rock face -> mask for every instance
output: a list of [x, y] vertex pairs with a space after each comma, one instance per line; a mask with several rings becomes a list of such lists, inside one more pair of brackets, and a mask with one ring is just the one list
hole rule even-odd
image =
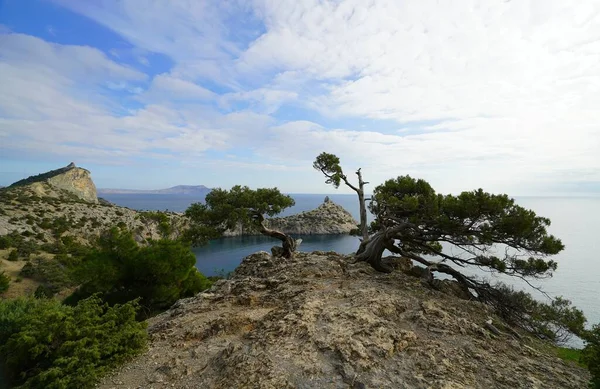
[[[330, 201], [321, 204], [316, 209], [285, 217], [270, 218], [265, 221], [265, 225], [269, 228], [278, 230], [287, 234], [296, 235], [337, 234], [346, 234], [357, 228], [357, 223], [349, 212], [341, 206]], [[232, 231], [226, 231], [224, 236], [256, 235], [260, 234], [256, 229], [244, 230], [238, 228]]]
[[[377, 273], [364, 263], [352, 264], [347, 258], [331, 252], [299, 253], [291, 260], [275, 258], [263, 251], [244, 258], [231, 279], [220, 281], [207, 292], [178, 302], [168, 311], [148, 321], [151, 340], [149, 350], [105, 379], [100, 388], [126, 387], [227, 388], [447, 388], [585, 388], [589, 375], [584, 369], [560, 360], [540, 341], [522, 335], [519, 339], [510, 334], [508, 328], [483, 305], [427, 288], [416, 278], [399, 271], [388, 274]], [[502, 332], [497, 336], [486, 329], [485, 322], [491, 318]], [[411, 265], [398, 258], [398, 268], [405, 269]]]
[[65, 190], [75, 195], [82, 200], [92, 203], [97, 203], [98, 201], [96, 188], [91, 178], [91, 173], [86, 169], [75, 167], [74, 166], [66, 172], [48, 179], [48, 183], [55, 188]]
[[[31, 186], [36, 193], [41, 196], [59, 197], [64, 194], [63, 191], [67, 193], [75, 196], [79, 199], [91, 203], [98, 203], [96, 187], [91, 178], [90, 172], [85, 169], [76, 167], [72, 161], [68, 166], [27, 178], [16, 182], [9, 187], [13, 187]], [[44, 184], [48, 184], [51, 190], [46, 190], [48, 189]]]

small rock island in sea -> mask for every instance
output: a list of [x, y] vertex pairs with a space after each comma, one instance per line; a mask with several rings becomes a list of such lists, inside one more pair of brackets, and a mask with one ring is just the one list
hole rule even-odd
[[[266, 219], [265, 224], [268, 228], [278, 230], [286, 234], [297, 235], [339, 234], [347, 234], [356, 229], [358, 223], [348, 211], [341, 206], [331, 201], [325, 201], [316, 208], [316, 209], [285, 217], [277, 217]], [[256, 230], [244, 231], [239, 227], [234, 230], [225, 232], [224, 236], [258, 235], [261, 233]]]

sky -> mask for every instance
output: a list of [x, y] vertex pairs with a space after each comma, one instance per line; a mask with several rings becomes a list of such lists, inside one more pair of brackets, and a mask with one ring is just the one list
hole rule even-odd
[[[238, 183], [252, 187], [277, 187], [287, 193], [335, 193], [311, 164], [322, 151], [337, 154], [348, 177], [354, 181], [356, 169], [361, 168], [369, 190], [387, 179], [405, 175], [427, 179], [439, 193], [457, 193], [478, 188], [515, 195], [600, 195], [600, 1], [508, 0], [411, 1], [391, 0], [138, 0], [0, 0], [0, 185], [72, 163], [91, 170], [96, 187], [158, 189], [181, 184], [228, 188]], [[341, 186], [338, 193], [352, 193]]]

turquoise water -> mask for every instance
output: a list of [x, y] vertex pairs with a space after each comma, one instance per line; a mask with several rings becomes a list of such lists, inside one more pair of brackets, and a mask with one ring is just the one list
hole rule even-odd
[[[552, 278], [532, 283], [541, 287], [552, 296], [563, 296], [571, 300], [578, 307], [583, 310], [591, 324], [600, 322], [600, 259], [597, 254], [600, 247], [598, 236], [597, 220], [600, 215], [600, 197], [581, 198], [535, 197], [521, 197], [516, 199], [517, 203], [533, 210], [539, 215], [552, 219], [550, 232], [562, 239], [566, 249], [554, 258], [560, 266]], [[209, 245], [194, 249], [197, 259], [197, 268], [207, 275], [223, 274], [233, 270], [245, 256], [260, 250], [269, 251], [278, 241], [261, 236], [228, 238], [212, 241]], [[342, 253], [352, 253], [358, 246], [358, 238], [349, 236], [297, 236], [303, 239], [300, 251], [332, 250]], [[145, 195], [137, 200], [134, 195], [127, 195], [130, 208], [184, 210], [193, 200], [180, 197], [168, 199], [169, 195]], [[313, 209], [323, 201], [324, 195], [292, 195], [296, 201], [296, 206], [285, 211], [285, 215]], [[335, 195], [329, 195], [331, 200], [341, 205], [358, 218], [358, 203], [355, 195]], [[493, 277], [493, 280], [504, 281], [518, 288], [528, 289], [524, 283], [509, 277]], [[107, 199], [121, 205], [117, 199], [111, 199], [107, 195]]]
[[[280, 241], [264, 236], [244, 236], [227, 238], [211, 241], [208, 245], [192, 249], [197, 257], [197, 268], [204, 274], [208, 276], [219, 275], [229, 272], [235, 269], [244, 257], [258, 251], [265, 251], [270, 252], [271, 246], [280, 245]], [[328, 251], [335, 251], [339, 253], [346, 254], [354, 252], [358, 246], [359, 242], [357, 237], [345, 235], [334, 236], [328, 235], [308, 235], [304, 236], [293, 236], [303, 240], [300, 246], [299, 250], [308, 252], [317, 250]]]

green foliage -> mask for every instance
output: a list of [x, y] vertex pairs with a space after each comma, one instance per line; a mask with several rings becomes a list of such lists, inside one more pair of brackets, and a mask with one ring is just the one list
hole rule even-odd
[[58, 291], [58, 290], [50, 285], [42, 284], [37, 287], [34, 293], [34, 297], [39, 299], [44, 298], [52, 298]]
[[136, 312], [138, 308], [135, 302], [109, 307], [96, 296], [92, 296], [73, 307], [62, 305], [53, 299], [36, 299], [28, 298], [0, 301], [0, 354], [12, 383], [21, 388], [91, 388], [97, 379], [114, 367], [124, 362], [145, 349], [147, 335], [145, 330], [146, 324], [135, 321]]
[[500, 283], [486, 292], [491, 294], [487, 302], [495, 308], [496, 312], [508, 322], [516, 325], [540, 337], [564, 344], [573, 334], [583, 334], [586, 319], [582, 311], [573, 306], [570, 301], [559, 296], [547, 303], [536, 300], [530, 294], [523, 291], [516, 291], [511, 287]]
[[141, 216], [142, 221], [146, 221], [150, 220], [158, 223], [158, 229], [162, 237], [166, 239], [172, 234], [173, 228], [171, 224], [171, 220], [169, 218], [166, 213], [158, 211], [146, 211], [140, 213], [140, 218]]
[[4, 236], [0, 236], [0, 249], [7, 249], [11, 247], [13, 243], [10, 237], [5, 235]]
[[558, 263], [548, 258], [564, 249], [562, 242], [546, 232], [551, 220], [536, 215], [533, 211], [520, 207], [509, 196], [489, 194], [480, 189], [462, 193], [457, 196], [437, 194], [426, 181], [408, 176], [399, 176], [376, 187], [369, 208], [376, 218], [371, 225], [372, 235], [356, 259], [367, 261], [377, 270], [390, 272], [391, 268], [381, 261], [381, 253], [386, 249], [411, 259], [437, 272], [448, 274], [457, 280], [465, 292], [475, 299], [493, 306], [496, 312], [507, 321], [541, 337], [561, 343], [573, 334], [580, 334], [583, 330], [586, 319], [581, 311], [571, 305], [570, 301], [558, 297], [548, 303], [538, 302], [527, 293], [515, 291], [501, 284], [492, 286], [486, 281], [462, 271], [461, 268], [476, 267], [485, 271], [524, 278], [543, 278], [551, 276]]
[[595, 389], [600, 389], [600, 324], [595, 324], [591, 330], [585, 332], [582, 336], [586, 342], [586, 346], [583, 350], [581, 356], [581, 361], [587, 365], [592, 377], [591, 387]]
[[62, 217], [55, 218], [52, 223], [52, 230], [54, 234], [56, 237], [60, 237], [63, 233], [73, 228], [75, 226], [74, 225], [73, 221], [65, 216], [60, 216]]
[[210, 283], [195, 267], [196, 258], [189, 247], [178, 241], [168, 240], [155, 241], [144, 247], [139, 247], [129, 231], [114, 228], [100, 238], [98, 249], [84, 257], [81, 264], [75, 271], [75, 277], [81, 284], [80, 288], [65, 301], [72, 303], [95, 293], [102, 293], [104, 299], [110, 303], [122, 303], [140, 297], [140, 304], [148, 311], [160, 310], [170, 306], [178, 299], [191, 296], [209, 287]]
[[253, 190], [246, 186], [237, 185], [228, 190], [217, 188], [208, 193], [205, 199], [205, 204], [197, 203], [192, 204], [186, 211], [186, 216], [191, 220], [191, 226], [187, 233], [187, 238], [194, 243], [203, 243], [206, 239], [218, 238], [226, 229], [233, 229], [240, 224], [246, 229], [256, 225], [257, 221], [262, 220], [263, 215], [275, 216], [285, 209], [294, 205], [294, 201], [290, 196], [281, 194], [277, 188], [261, 188]]
[[557, 347], [556, 350], [558, 357], [565, 361], [573, 362], [583, 367], [588, 366], [581, 362], [581, 358], [582, 350], [569, 348], [565, 347]]
[[38, 223], [38, 227], [39, 227], [45, 230], [52, 228], [52, 221], [48, 218], [44, 218]]
[[0, 271], [0, 294], [4, 292], [8, 289], [10, 281], [10, 277], [8, 275], [7, 276], [3, 270], [1, 273]]
[[42, 283], [40, 290], [43, 290], [45, 295], [50, 297], [64, 289], [74, 285], [69, 269], [66, 266], [55, 260], [49, 260], [41, 257], [37, 257], [26, 263], [21, 270], [19, 275], [22, 277], [29, 278]]
[[8, 261], [18, 261], [19, 259], [18, 251], [16, 249], [12, 249], [14, 250], [11, 250], [7, 258]]
[[[546, 227], [550, 225], [550, 220], [536, 215], [533, 211], [522, 208], [506, 195], [493, 195], [480, 190], [464, 192], [457, 196], [436, 194], [433, 189], [426, 181], [405, 176], [400, 176], [375, 188], [372, 202], [369, 208], [376, 217], [376, 222], [372, 224], [371, 229], [376, 231], [385, 228], [397, 227], [398, 231], [394, 237], [402, 242], [403, 249], [409, 252], [428, 255], [451, 261], [459, 265], [471, 265], [483, 267], [507, 274], [528, 277], [549, 277], [557, 267], [557, 262], [545, 258], [563, 250], [564, 246], [560, 240], [547, 233]], [[494, 255], [494, 246], [509, 248], [502, 257]], [[439, 242], [445, 242], [447, 251], [443, 250]]]
[[326, 183], [331, 184], [337, 189], [340, 185], [342, 179], [345, 178], [343, 171], [340, 165], [340, 160], [336, 155], [323, 152], [316, 159], [313, 164], [313, 168], [322, 172], [326, 177]]

